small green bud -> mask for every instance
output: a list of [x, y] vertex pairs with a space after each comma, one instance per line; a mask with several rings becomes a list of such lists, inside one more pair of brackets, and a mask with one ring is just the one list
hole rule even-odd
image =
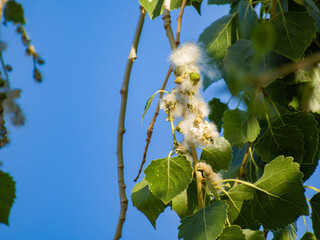
[[181, 84], [183, 82], [184, 78], [181, 76], [180, 76], [176, 78], [174, 82], [174, 83], [179, 84]]
[[199, 73], [191, 73], [190, 76], [191, 82], [192, 80], [193, 85], [197, 85], [200, 80], [200, 78], [201, 78]]

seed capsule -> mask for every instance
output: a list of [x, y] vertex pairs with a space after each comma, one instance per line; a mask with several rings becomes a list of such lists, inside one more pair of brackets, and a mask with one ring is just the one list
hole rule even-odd
[[180, 76], [176, 78], [174, 82], [174, 83], [179, 84], [181, 84], [183, 82], [184, 78], [181, 76]]

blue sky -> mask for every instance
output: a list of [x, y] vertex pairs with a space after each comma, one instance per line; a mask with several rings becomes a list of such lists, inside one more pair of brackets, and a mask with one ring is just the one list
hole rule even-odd
[[[139, 1], [70, 1], [51, 1], [36, 0], [22, 2], [27, 20], [26, 28], [37, 50], [47, 62], [41, 69], [44, 79], [42, 84], [35, 83], [32, 78], [32, 63], [30, 58], [26, 57], [20, 40], [11, 23], [7, 27], [1, 26], [1, 39], [9, 44], [4, 56], [6, 62], [11, 64], [14, 70], [10, 75], [11, 86], [22, 89], [22, 95], [19, 101], [27, 119], [26, 125], [20, 129], [9, 125], [11, 144], [1, 150], [0, 160], [4, 163], [3, 170], [9, 172], [16, 182], [17, 196], [10, 217], [10, 227], [0, 224], [0, 239], [12, 240], [75, 239], [79, 240], [96, 239], [112, 239], [118, 216], [119, 208], [118, 190], [116, 172], [116, 136], [120, 96], [119, 92], [128, 55], [139, 13]], [[130, 84], [126, 122], [126, 133], [124, 137], [125, 175], [128, 198], [134, 185], [133, 181], [139, 168], [144, 148], [147, 127], [152, 117], [153, 105], [141, 126], [141, 118], [146, 100], [159, 89], [169, 66], [167, 59], [171, 49], [166, 38], [161, 17], [151, 21], [147, 15], [138, 50], [138, 58], [134, 64]], [[168, 209], [158, 218], [156, 232], [145, 216], [129, 203], [127, 218], [124, 226], [123, 239], [177, 239], [179, 220], [176, 214]], [[182, 26], [181, 42], [196, 41], [204, 28], [228, 12], [228, 6], [207, 6], [205, 1], [200, 17], [193, 8], [186, 8]], [[158, 118], [147, 158], [147, 162], [167, 155], [171, 147], [170, 128], [163, 113]], [[219, 97], [226, 102], [228, 97], [225, 93], [225, 87], [221, 81], [209, 88], [205, 93], [206, 100], [213, 96]], [[172, 11], [172, 24], [175, 32], [178, 11]], [[314, 176], [308, 184], [317, 186], [318, 176]], [[300, 237], [306, 229], [300, 223]], [[167, 89], [173, 87], [172, 78]]]

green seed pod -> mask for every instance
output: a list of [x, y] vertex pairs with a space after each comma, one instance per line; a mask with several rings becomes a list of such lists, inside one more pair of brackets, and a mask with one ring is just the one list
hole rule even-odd
[[200, 80], [200, 78], [201, 78], [199, 73], [191, 73], [190, 76], [191, 79], [194, 80]]

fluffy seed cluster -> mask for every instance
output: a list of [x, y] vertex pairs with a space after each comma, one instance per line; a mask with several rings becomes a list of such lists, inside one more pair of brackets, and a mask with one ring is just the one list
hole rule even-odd
[[182, 117], [182, 121], [179, 122], [177, 129], [184, 135], [184, 139], [177, 149], [177, 152], [186, 153], [190, 143], [191, 143], [197, 146], [207, 146], [213, 143], [219, 136], [216, 126], [204, 119], [209, 115], [209, 110], [200, 93], [201, 85], [200, 69], [199, 65], [203, 62], [203, 55], [199, 46], [193, 43], [186, 43], [176, 50], [173, 51], [169, 58], [171, 64], [174, 69], [174, 72], [177, 78], [175, 79], [176, 86], [171, 93], [167, 94], [163, 99], [160, 106], [168, 115], [167, 120], [174, 120], [177, 118]]
[[[196, 170], [199, 171], [201, 171], [205, 173], [207, 177], [209, 182], [215, 187], [219, 189], [222, 189], [223, 187], [221, 183], [217, 183], [222, 180], [224, 180], [223, 179], [219, 173], [216, 173], [214, 172], [209, 164], [203, 162], [199, 162], [196, 166]], [[205, 177], [203, 177], [204, 179], [202, 180], [205, 180]]]

